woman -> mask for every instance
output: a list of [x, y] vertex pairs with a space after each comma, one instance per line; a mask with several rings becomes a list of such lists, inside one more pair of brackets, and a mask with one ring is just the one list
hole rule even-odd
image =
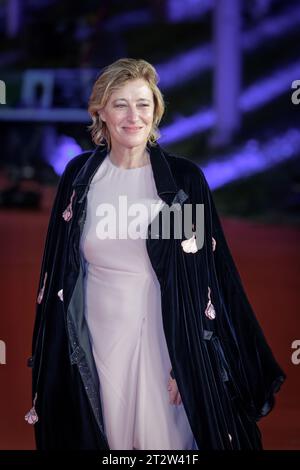
[[170, 155], [157, 144], [158, 126], [164, 111], [163, 98], [157, 86], [157, 75], [153, 66], [143, 60], [121, 59], [104, 69], [94, 85], [89, 104], [92, 119], [91, 132], [97, 150], [79, 155], [68, 164], [61, 179], [51, 216], [42, 267], [33, 340], [33, 407], [26, 416], [28, 423], [34, 423], [37, 447], [41, 449], [260, 449], [262, 445], [256, 421], [272, 409], [275, 395], [284, 379], [284, 374], [276, 362], [250, 307], [224, 237], [208, 186], [201, 170], [187, 159]]

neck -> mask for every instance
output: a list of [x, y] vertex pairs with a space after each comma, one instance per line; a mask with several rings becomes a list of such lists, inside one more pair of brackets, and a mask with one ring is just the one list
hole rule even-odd
[[126, 169], [142, 167], [148, 164], [150, 160], [149, 152], [147, 150], [146, 145], [142, 146], [130, 148], [126, 148], [118, 145], [113, 145], [109, 154], [109, 157], [114, 164], [121, 167]]

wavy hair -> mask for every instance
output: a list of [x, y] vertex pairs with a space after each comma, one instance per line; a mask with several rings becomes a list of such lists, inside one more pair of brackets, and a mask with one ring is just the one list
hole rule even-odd
[[105, 122], [101, 120], [98, 112], [105, 106], [111, 95], [114, 91], [120, 88], [126, 83], [131, 80], [142, 79], [146, 81], [153, 94], [154, 106], [154, 116], [151, 130], [148, 137], [148, 143], [153, 146], [160, 135], [158, 127], [165, 110], [165, 105], [163, 96], [157, 85], [159, 78], [155, 69], [151, 64], [146, 61], [141, 59], [126, 58], [122, 58], [105, 67], [95, 82], [88, 103], [88, 111], [92, 119], [92, 123], [88, 128], [90, 131], [93, 142], [97, 145], [108, 145], [109, 149], [111, 146], [111, 141], [109, 131]]

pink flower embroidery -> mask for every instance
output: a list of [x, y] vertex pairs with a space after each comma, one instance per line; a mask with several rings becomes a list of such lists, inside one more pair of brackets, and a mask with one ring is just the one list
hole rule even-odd
[[59, 290], [57, 294], [60, 300], [63, 301], [63, 289]]
[[26, 420], [28, 424], [35, 424], [38, 420], [39, 419], [35, 409], [35, 405], [37, 397], [37, 395], [36, 393], [33, 402], [33, 406], [25, 416], [25, 422]]
[[216, 247], [216, 241], [212, 236], [212, 250], [215, 251]]
[[182, 240], [181, 245], [184, 251], [188, 253], [195, 253], [199, 250], [198, 249], [196, 242], [195, 232], [193, 232], [193, 234], [191, 238], [183, 241]]
[[37, 300], [38, 305], [39, 303], [40, 305], [43, 299], [44, 293], [47, 277], [47, 273], [46, 271], [44, 278], [43, 285], [39, 292]]
[[71, 219], [73, 215], [72, 206], [72, 202], [75, 195], [75, 190], [73, 190], [70, 200], [70, 201], [67, 207], [64, 211], [62, 215], [62, 216], [66, 222], [69, 222]]
[[208, 300], [209, 298], [205, 312], [205, 315], [211, 320], [215, 319], [216, 315], [216, 314], [214, 306], [211, 301], [211, 290], [209, 286], [208, 289]]

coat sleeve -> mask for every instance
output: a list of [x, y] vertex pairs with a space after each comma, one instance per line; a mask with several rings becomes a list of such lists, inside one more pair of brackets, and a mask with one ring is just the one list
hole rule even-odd
[[45, 334], [47, 312], [53, 307], [53, 302], [59, 300], [58, 293], [61, 286], [62, 272], [62, 262], [64, 254], [64, 250], [65, 238], [67, 233], [68, 223], [63, 217], [64, 210], [70, 205], [72, 194], [72, 183], [77, 170], [86, 159], [90, 152], [86, 152], [71, 160], [66, 167], [60, 179], [53, 205], [49, 221], [41, 267], [38, 291], [32, 340], [32, 356], [28, 362], [33, 369], [33, 390], [38, 379], [40, 364], [42, 359], [43, 347], [43, 338]]
[[205, 227], [208, 255], [210, 262], [210, 280], [212, 288], [212, 301], [216, 308], [216, 327], [224, 352], [224, 357], [232, 383], [233, 397], [238, 400], [240, 404], [251, 418], [257, 421], [271, 411], [274, 405], [274, 395], [279, 389], [285, 379], [285, 375], [275, 359], [246, 295], [243, 285], [226, 240], [209, 186], [201, 170], [200, 171], [200, 182], [199, 186], [201, 194], [197, 196], [204, 202], [205, 220]]
[[50, 293], [49, 285], [53, 284], [53, 280], [54, 268], [56, 264], [60, 244], [63, 239], [63, 233], [65, 229], [65, 223], [62, 217], [64, 206], [65, 195], [67, 194], [66, 181], [67, 167], [60, 179], [53, 205], [49, 221], [43, 255], [37, 297], [36, 312], [32, 342], [32, 352], [33, 358], [35, 353], [37, 338], [41, 328], [41, 322], [45, 305], [47, 304], [47, 300]]

